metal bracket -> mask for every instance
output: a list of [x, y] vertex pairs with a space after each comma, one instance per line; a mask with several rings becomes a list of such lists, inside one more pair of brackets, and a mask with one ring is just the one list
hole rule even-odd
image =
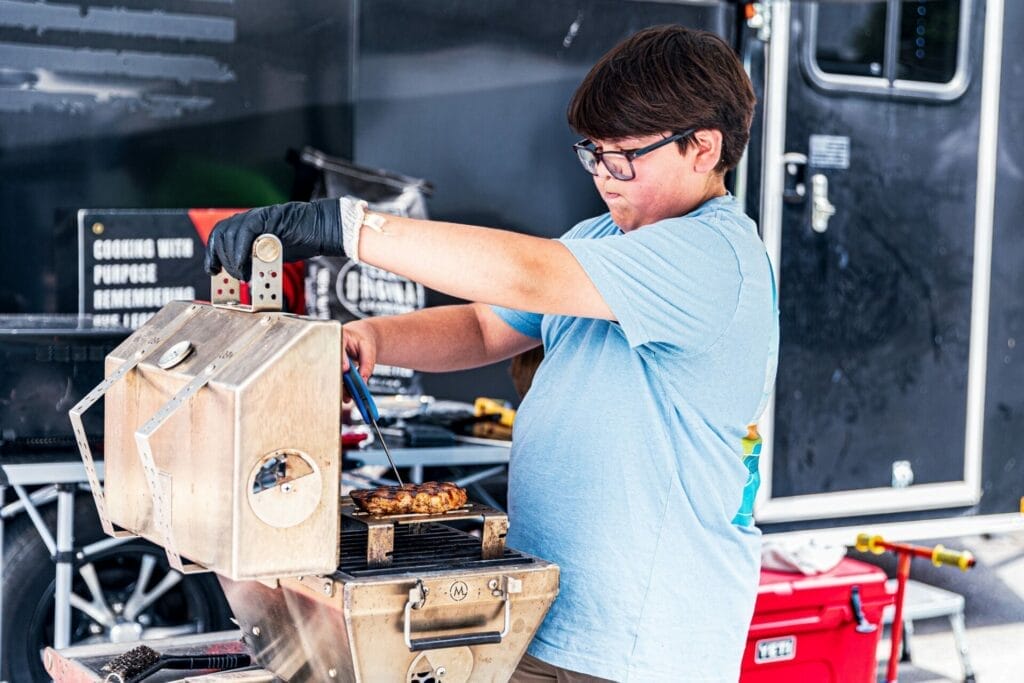
[[283, 260], [282, 256], [283, 252], [282, 244], [276, 236], [269, 234], [265, 234], [258, 237], [253, 245], [252, 264], [252, 276], [250, 289], [253, 311], [281, 311], [283, 304]]
[[[263, 234], [255, 239], [252, 249], [252, 274], [250, 284], [251, 311], [281, 311], [283, 306], [283, 248], [279, 238], [271, 234]], [[223, 270], [219, 274], [211, 277], [211, 303], [218, 306], [238, 307], [241, 299], [241, 282]]]
[[240, 304], [241, 288], [241, 284], [239, 280], [228, 274], [227, 270], [222, 270], [219, 274], [211, 277], [211, 304], [221, 306], [234, 306]]
[[333, 597], [336, 590], [336, 585], [334, 580], [330, 577], [317, 575], [305, 575], [297, 577], [298, 581], [309, 590], [320, 595], [328, 597]]
[[163, 328], [150, 336], [143, 336], [141, 346], [130, 360], [126, 360], [119, 368], [91, 391], [69, 412], [80, 453], [103, 530], [109, 536], [116, 538], [136, 537], [133, 533], [121, 530], [115, 530], [107, 514], [104, 493], [96, 471], [94, 461], [81, 416], [117, 382], [134, 369], [156, 348], [165, 340], [176, 332], [201, 308], [196, 304], [187, 308]]
[[505, 540], [508, 532], [509, 524], [508, 518], [506, 514], [490, 515], [484, 514], [482, 537], [482, 558], [487, 559], [498, 559], [504, 555], [506, 545]]
[[388, 567], [392, 565], [395, 527], [393, 523], [368, 523], [367, 528], [368, 533], [367, 548], [367, 558], [368, 566], [372, 568]]

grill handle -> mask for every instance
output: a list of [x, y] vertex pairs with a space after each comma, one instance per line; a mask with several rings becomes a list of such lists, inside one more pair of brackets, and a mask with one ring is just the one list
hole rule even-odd
[[456, 647], [500, 643], [502, 639], [502, 633], [495, 631], [470, 634], [461, 634], [446, 636], [429, 637], [416, 639], [405, 639], [410, 651], [416, 652], [420, 651]]
[[406, 646], [413, 652], [428, 650], [487, 644], [498, 644], [510, 632], [511, 614], [511, 593], [521, 592], [521, 581], [512, 577], [505, 577], [505, 588], [500, 592], [504, 601], [504, 622], [502, 632], [492, 631], [476, 633], [462, 633], [445, 636], [434, 636], [416, 639], [411, 639], [412, 610], [423, 608], [429, 592], [420, 579], [416, 584], [409, 592], [409, 597], [404, 608], [404, 638]]

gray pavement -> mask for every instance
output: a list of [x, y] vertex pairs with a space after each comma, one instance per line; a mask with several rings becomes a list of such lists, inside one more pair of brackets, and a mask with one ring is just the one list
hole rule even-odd
[[[929, 541], [927, 545], [941, 543], [951, 549], [972, 551], [978, 561], [976, 567], [966, 572], [947, 567], [934, 567], [928, 560], [914, 559], [910, 575], [912, 579], [959, 593], [965, 597], [968, 654], [978, 683], [1024, 683], [1024, 532], [990, 536], [973, 536]], [[963, 681], [963, 673], [949, 621], [943, 617], [915, 622], [911, 646], [912, 662], [900, 664], [898, 680], [902, 683], [934, 683]], [[890, 643], [887, 628], [879, 647], [878, 681], [884, 681]], [[891, 577], [895, 575], [895, 557], [887, 554], [868, 560], [885, 568]], [[863, 555], [851, 551], [851, 556], [866, 559]]]

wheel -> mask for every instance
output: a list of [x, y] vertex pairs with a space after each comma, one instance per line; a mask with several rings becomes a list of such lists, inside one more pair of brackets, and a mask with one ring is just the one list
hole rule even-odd
[[[163, 548], [135, 539], [75, 560], [72, 586], [71, 643], [75, 645], [157, 639], [230, 628], [230, 610], [217, 583], [211, 575], [184, 576], [169, 568]], [[41, 650], [53, 642], [55, 568], [44, 543], [25, 514], [5, 525], [5, 570], [3, 590], [3, 681], [50, 681], [41, 662]], [[74, 542], [75, 550], [105, 538], [90, 495], [76, 495]], [[41, 511], [52, 533], [55, 529], [56, 505], [51, 504]]]

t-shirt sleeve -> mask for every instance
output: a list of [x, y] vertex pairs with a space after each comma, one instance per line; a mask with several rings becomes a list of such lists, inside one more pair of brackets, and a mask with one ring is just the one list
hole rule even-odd
[[566, 239], [562, 240], [584, 269], [615, 316], [632, 348], [651, 343], [671, 344], [686, 353], [699, 353], [710, 347], [724, 332], [737, 310], [742, 279], [738, 258], [731, 244], [712, 222], [677, 217], [624, 234], [595, 239]]
[[[541, 324], [544, 315], [495, 305], [491, 305], [492, 311], [514, 329], [522, 334], [538, 339], [542, 338]], [[603, 217], [599, 217], [587, 219], [578, 223], [564, 234], [561, 239], [572, 239], [584, 234], [596, 224], [600, 222]]]
[[543, 315], [499, 306], [495, 305], [491, 305], [491, 310], [506, 323], [521, 334], [539, 339], [542, 337], [541, 326]]

